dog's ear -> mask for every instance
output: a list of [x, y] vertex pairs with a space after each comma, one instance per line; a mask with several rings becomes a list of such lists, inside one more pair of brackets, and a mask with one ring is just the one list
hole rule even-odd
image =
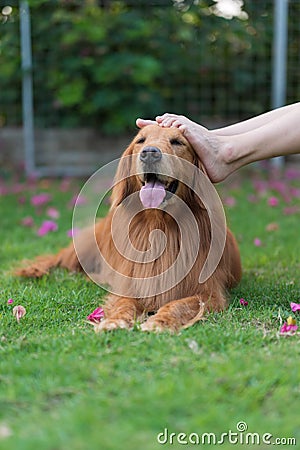
[[[197, 193], [201, 192], [202, 191], [201, 186], [201, 174], [200, 176], [198, 172], [196, 169], [193, 176], [193, 180], [192, 184], [193, 188], [191, 192], [194, 204], [197, 204], [197, 207], [201, 209], [205, 209], [205, 207], [202, 201], [199, 197]], [[208, 175], [204, 165], [197, 155], [195, 154], [193, 163], [195, 167], [197, 167], [208, 179]]]
[[195, 155], [194, 158], [193, 164], [198, 168], [207, 176], [208, 176], [207, 172], [204, 165], [197, 155]]
[[132, 173], [133, 152], [134, 144], [132, 141], [131, 143], [124, 152], [120, 160], [114, 181], [114, 186], [112, 191], [111, 200], [111, 209], [117, 206], [130, 194], [134, 191], [132, 184], [134, 175]]

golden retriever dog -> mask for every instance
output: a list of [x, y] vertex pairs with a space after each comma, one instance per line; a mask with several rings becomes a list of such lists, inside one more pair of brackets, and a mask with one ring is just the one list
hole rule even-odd
[[[54, 267], [62, 267], [74, 271], [85, 270], [91, 277], [112, 286], [103, 306], [105, 317], [96, 327], [97, 332], [121, 328], [131, 328], [139, 322], [143, 331], [177, 331], [192, 325], [203, 317], [206, 312], [222, 311], [225, 307], [227, 291], [241, 280], [241, 263], [238, 247], [235, 239], [225, 222], [224, 241], [220, 256], [204, 278], [199, 278], [208, 259], [213, 241], [218, 243], [218, 213], [209, 205], [203, 185], [212, 186], [195, 152], [179, 130], [175, 128], [163, 128], [156, 125], [149, 125], [140, 130], [120, 159], [111, 198], [111, 205], [108, 215], [97, 222], [93, 228], [81, 232], [72, 243], [57, 254], [38, 257], [16, 272], [19, 276], [32, 277], [41, 277]], [[217, 232], [212, 232], [212, 220], [217, 223]]]

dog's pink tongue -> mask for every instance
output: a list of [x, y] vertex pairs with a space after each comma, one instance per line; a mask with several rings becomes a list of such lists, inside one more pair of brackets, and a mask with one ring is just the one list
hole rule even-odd
[[163, 201], [166, 195], [166, 193], [164, 185], [157, 180], [149, 182], [147, 182], [141, 189], [139, 195], [141, 201], [144, 207], [149, 208], [157, 208]]

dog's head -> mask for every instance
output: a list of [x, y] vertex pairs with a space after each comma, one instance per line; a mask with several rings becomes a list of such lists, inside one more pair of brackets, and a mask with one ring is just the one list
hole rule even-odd
[[139, 192], [139, 196], [142, 203], [145, 208], [155, 208], [166, 205], [173, 200], [175, 194], [186, 202], [191, 194], [190, 190], [182, 180], [190, 175], [186, 173], [191, 164], [204, 171], [202, 166], [192, 147], [180, 131], [176, 128], [164, 128], [157, 125], [149, 125], [140, 130], [129, 146], [124, 152], [120, 161], [116, 176], [116, 183], [112, 195], [112, 207], [119, 205], [124, 199], [135, 192]]

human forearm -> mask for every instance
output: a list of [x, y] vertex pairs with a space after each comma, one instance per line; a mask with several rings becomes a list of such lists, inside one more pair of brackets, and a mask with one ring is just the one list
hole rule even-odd
[[231, 136], [230, 139], [226, 138], [221, 138], [223, 143], [225, 143], [223, 154], [224, 159], [233, 171], [249, 163], [278, 156], [286, 156], [292, 154], [300, 153], [300, 107], [297, 111], [291, 111], [271, 122], [267, 122], [261, 127], [239, 135]]
[[[219, 182], [223, 180], [231, 173], [249, 163], [277, 156], [285, 156], [291, 154], [300, 153], [300, 102], [274, 110], [235, 125], [215, 130], [209, 130], [185, 117], [167, 113], [156, 118], [156, 122], [162, 127], [177, 127], [190, 143], [204, 165], [210, 178], [214, 182]], [[154, 122], [148, 120], [138, 119], [137, 125], [142, 127]]]
[[272, 121], [282, 117], [288, 113], [295, 112], [300, 110], [300, 103], [296, 103], [294, 104], [288, 105], [265, 113], [244, 121], [231, 125], [225, 127], [212, 130], [210, 131], [213, 133], [220, 136], [230, 136], [237, 135], [242, 133], [246, 133], [253, 130], [265, 125]]

